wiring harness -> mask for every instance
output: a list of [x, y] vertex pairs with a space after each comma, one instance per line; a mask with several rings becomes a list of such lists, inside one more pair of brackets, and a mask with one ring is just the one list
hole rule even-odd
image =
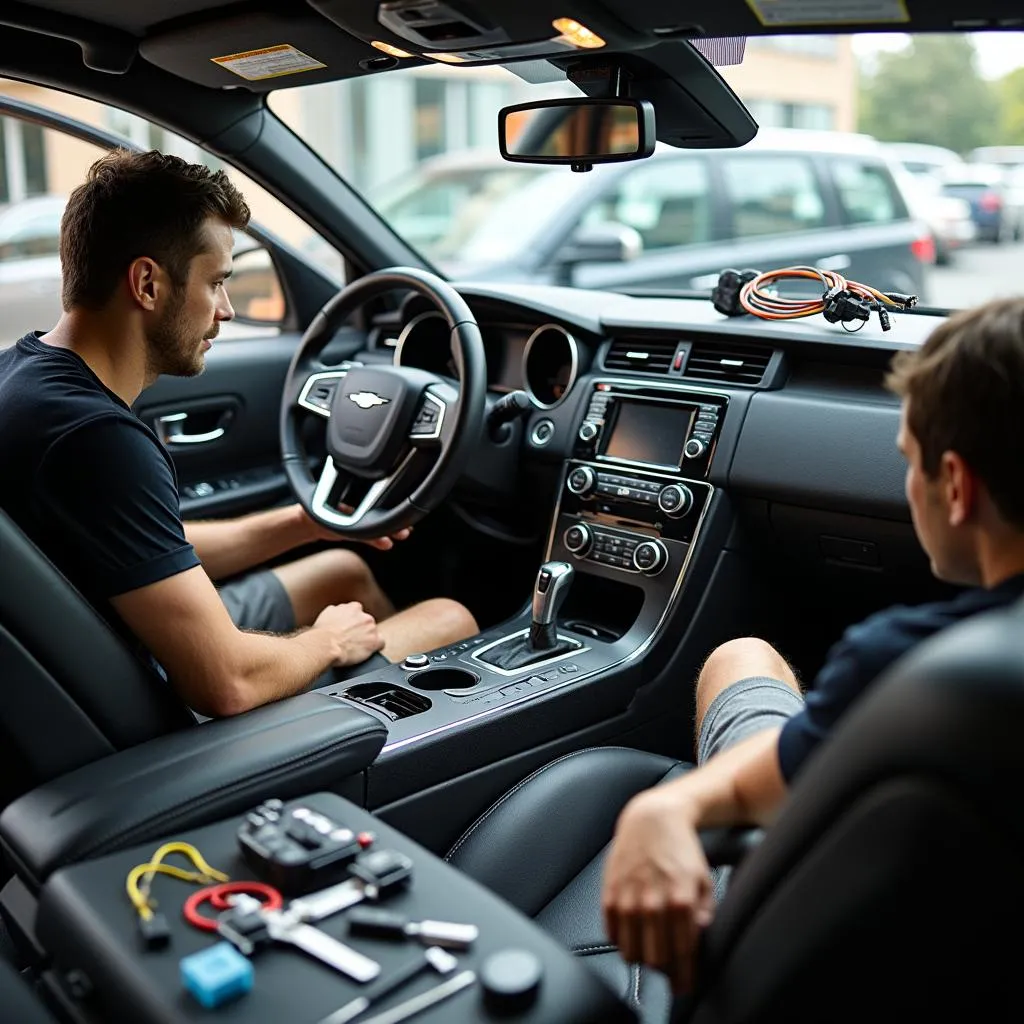
[[[728, 316], [739, 316], [747, 313], [768, 320], [789, 320], [821, 314], [828, 322], [841, 324], [848, 331], [856, 331], [869, 321], [872, 313], [877, 313], [883, 332], [892, 329], [888, 309], [905, 311], [916, 305], [918, 297], [892, 292], [884, 292], [854, 281], [849, 281], [837, 272], [813, 267], [795, 266], [766, 272], [749, 269], [741, 271], [726, 268], [720, 275], [718, 283], [712, 293], [712, 300], [716, 310]], [[823, 289], [821, 297], [783, 297], [776, 287], [783, 280], [811, 280], [819, 282]], [[853, 323], [859, 324], [854, 329], [846, 325]]]

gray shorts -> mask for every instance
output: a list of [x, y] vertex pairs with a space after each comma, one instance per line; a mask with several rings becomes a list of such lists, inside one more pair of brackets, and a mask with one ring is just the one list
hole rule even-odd
[[714, 699], [705, 714], [697, 744], [697, 764], [702, 764], [715, 754], [766, 728], [783, 725], [789, 718], [803, 707], [803, 698], [785, 683], [770, 677], [749, 677], [730, 685]]
[[279, 578], [271, 570], [260, 570], [242, 576], [220, 585], [218, 589], [233, 621], [240, 629], [273, 633], [290, 633], [296, 629], [294, 611], [287, 593]]

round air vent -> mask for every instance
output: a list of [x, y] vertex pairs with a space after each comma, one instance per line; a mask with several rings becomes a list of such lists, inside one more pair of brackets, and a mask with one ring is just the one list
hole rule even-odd
[[552, 323], [540, 327], [531, 334], [525, 346], [523, 357], [523, 374], [524, 388], [536, 404], [542, 408], [550, 408], [559, 404], [569, 393], [578, 375], [580, 358], [577, 342], [564, 328]]

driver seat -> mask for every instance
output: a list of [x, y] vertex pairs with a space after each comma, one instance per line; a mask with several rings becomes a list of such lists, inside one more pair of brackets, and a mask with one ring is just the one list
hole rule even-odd
[[4, 512], [0, 509], [0, 704], [0, 737], [3, 741], [0, 768], [3, 804], [33, 787], [115, 752], [194, 724], [198, 721], [168, 683], [144, 663]]

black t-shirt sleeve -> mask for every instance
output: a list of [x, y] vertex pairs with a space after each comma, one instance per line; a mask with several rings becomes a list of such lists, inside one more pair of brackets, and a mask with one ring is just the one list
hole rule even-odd
[[808, 757], [831, 732], [842, 715], [889, 666], [923, 639], [955, 620], [956, 616], [947, 612], [943, 604], [912, 608], [900, 606], [877, 614], [846, 630], [842, 637], [829, 651], [824, 665], [806, 694], [805, 707], [786, 722], [780, 735], [778, 749], [780, 768], [787, 783], [791, 783]]
[[39, 515], [47, 520], [48, 532], [100, 596], [109, 598], [156, 582], [201, 564], [192, 547], [186, 540], [179, 512], [179, 501], [172, 468], [157, 442], [140, 423], [136, 425], [125, 417], [112, 417], [89, 422], [58, 439], [50, 448], [36, 475], [35, 502]]

